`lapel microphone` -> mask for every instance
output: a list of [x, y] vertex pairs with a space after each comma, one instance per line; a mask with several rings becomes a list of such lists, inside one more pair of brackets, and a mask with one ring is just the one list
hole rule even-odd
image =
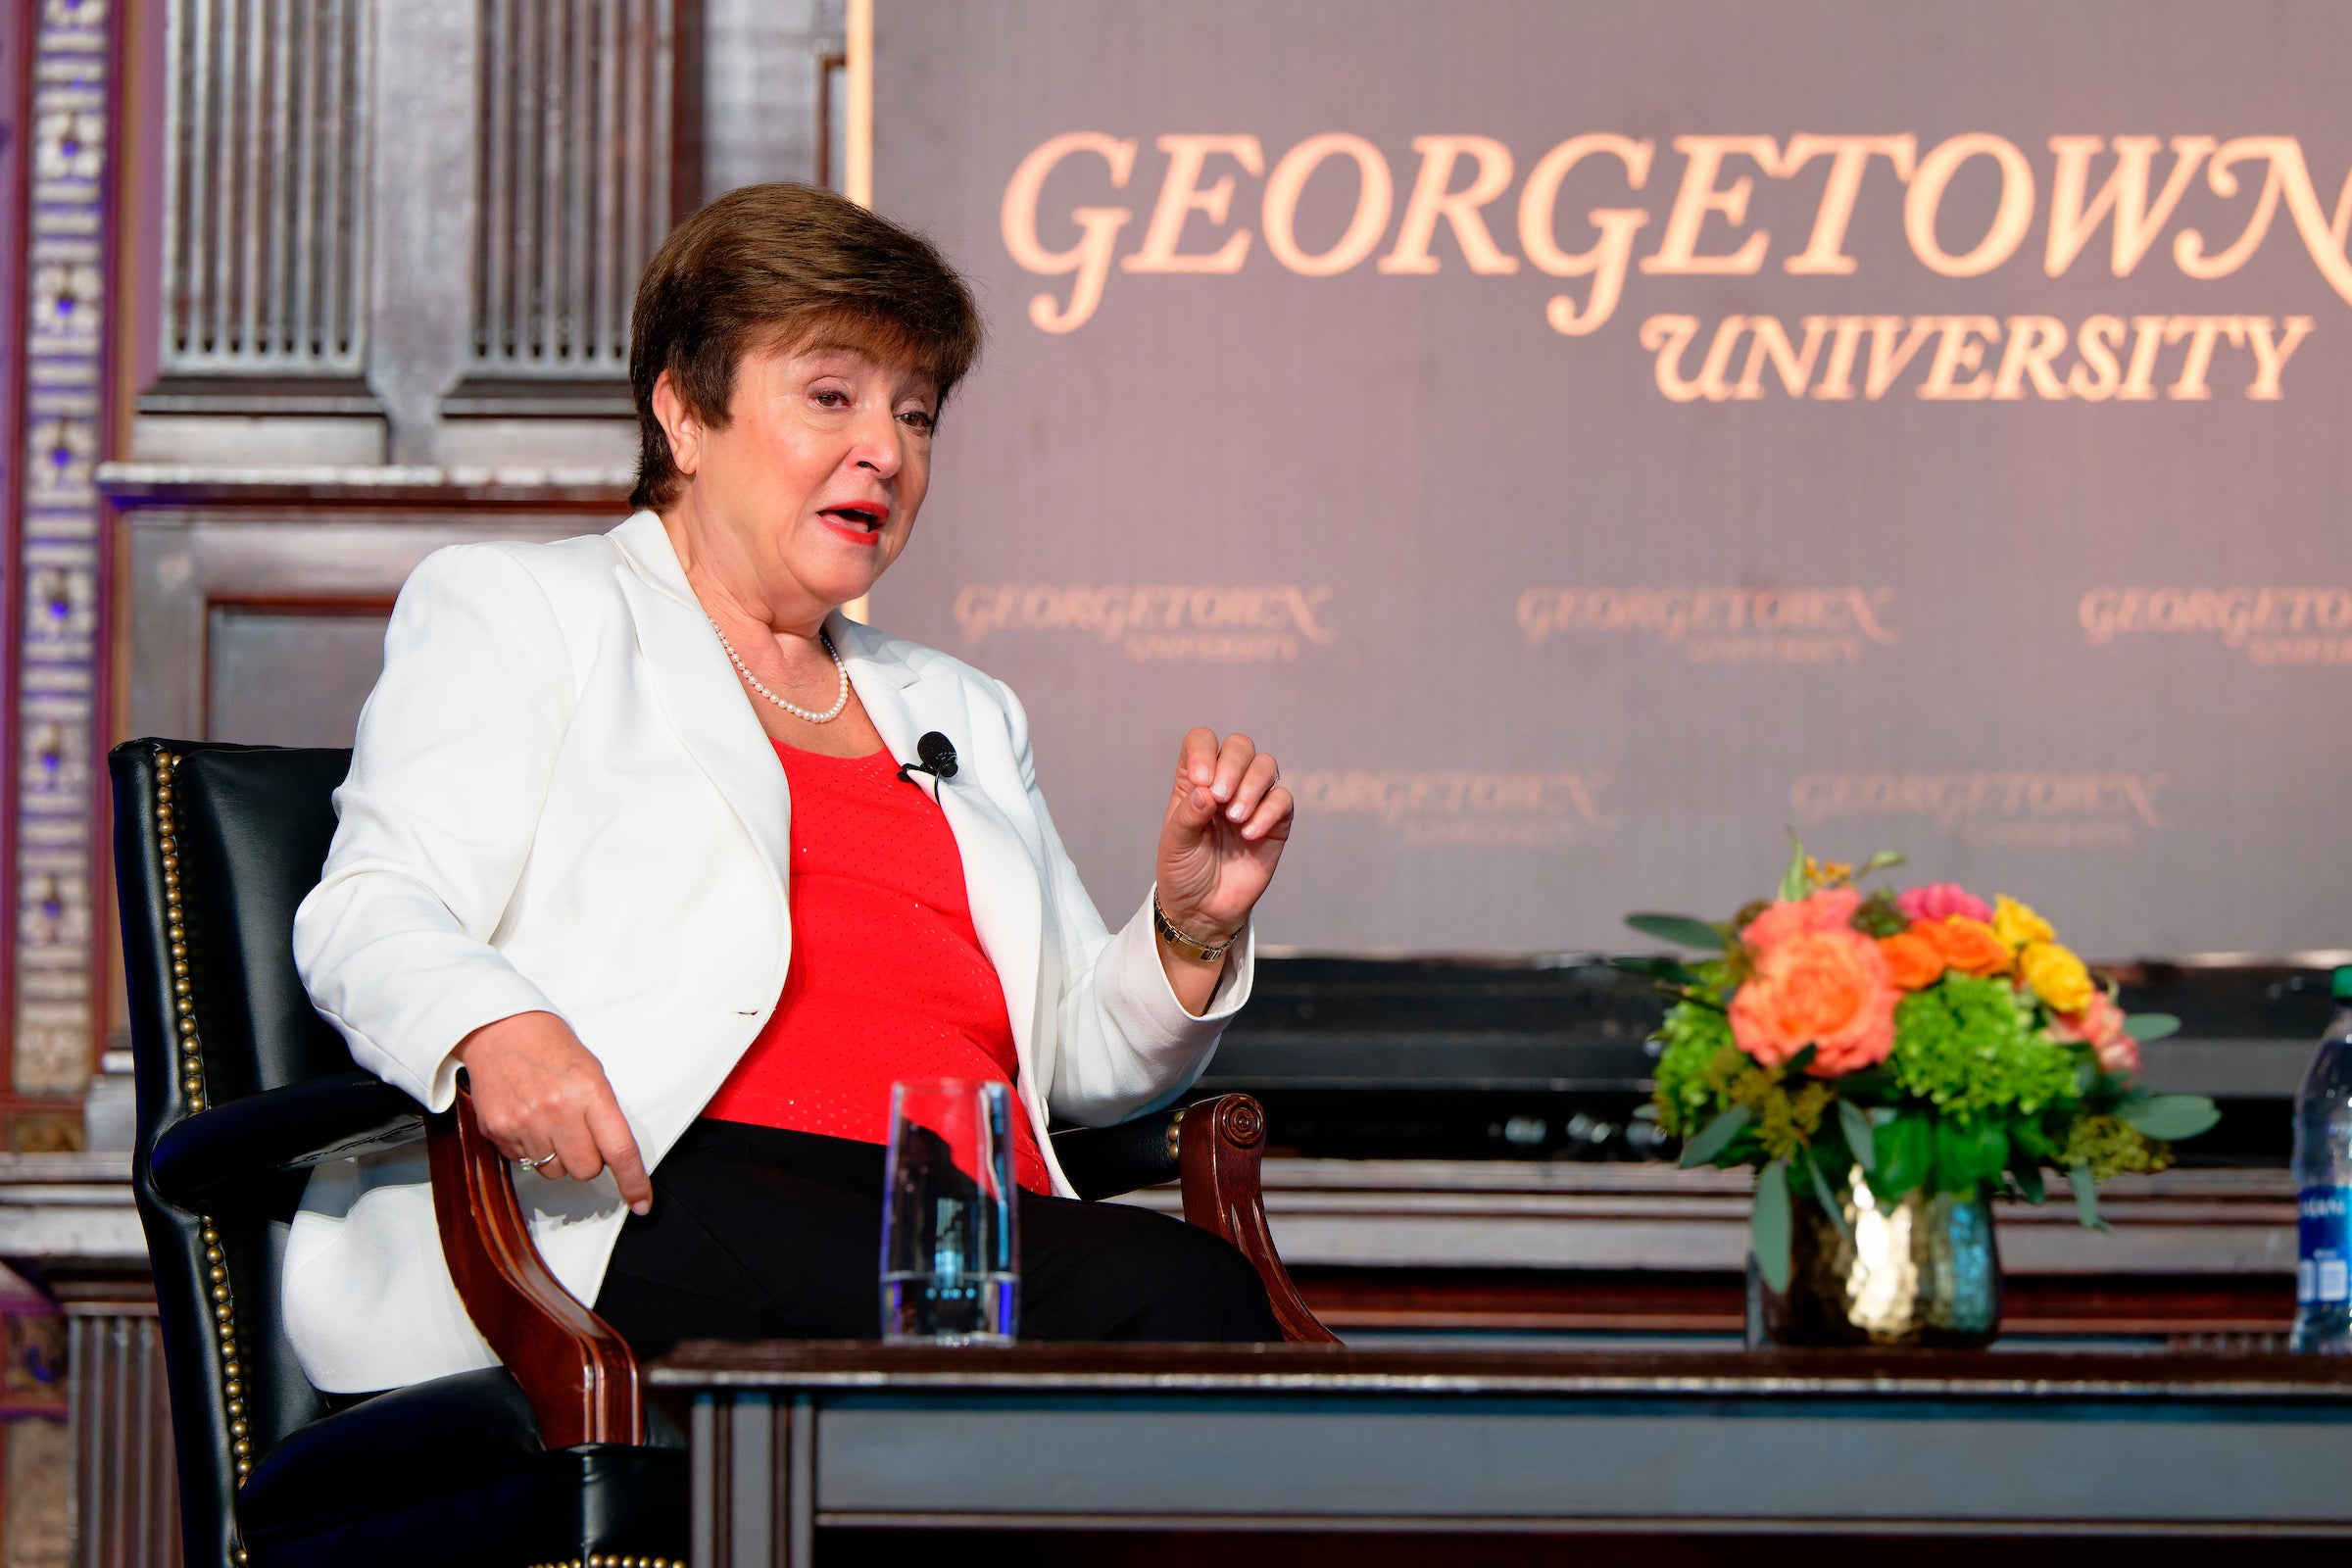
[[902, 763], [898, 770], [900, 779], [911, 782], [909, 772], [929, 773], [937, 781], [953, 780], [959, 769], [955, 746], [944, 734], [932, 730], [920, 736], [916, 746], [917, 760]]

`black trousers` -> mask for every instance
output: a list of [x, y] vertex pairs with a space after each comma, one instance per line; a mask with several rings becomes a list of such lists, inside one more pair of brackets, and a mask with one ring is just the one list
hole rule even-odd
[[[696, 1122], [652, 1174], [656, 1200], [649, 1214], [626, 1219], [594, 1308], [645, 1358], [690, 1339], [877, 1339], [880, 1323], [878, 1277], [885, 1150], [876, 1145], [704, 1118]], [[1033, 1340], [1271, 1341], [1282, 1338], [1261, 1284], [1250, 1264], [1225, 1240], [1173, 1218], [1127, 1205], [1084, 1202], [1024, 1193], [1019, 1196], [1020, 1338]]]

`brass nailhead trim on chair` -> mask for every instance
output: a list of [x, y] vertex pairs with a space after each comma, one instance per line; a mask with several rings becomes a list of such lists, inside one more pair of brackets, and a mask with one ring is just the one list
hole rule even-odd
[[652, 1556], [599, 1553], [583, 1558], [577, 1557], [531, 1564], [528, 1568], [688, 1568], [685, 1560]]
[[182, 1090], [190, 1112], [203, 1109], [206, 1101], [199, 1027], [195, 1012], [192, 969], [184, 920], [175, 816], [174, 771], [180, 759], [169, 753], [159, 755], [155, 802], [157, 846], [164, 874], [173, 1003]]
[[[165, 752], [158, 755], [155, 805], [157, 844], [163, 869], [181, 1087], [189, 1115], [207, 1106], [200, 1033], [195, 1012], [193, 969], [183, 908], [181, 867], [176, 834], [174, 773], [180, 758]], [[206, 1288], [216, 1328], [227, 1426], [224, 1436], [232, 1454], [237, 1481], [242, 1484], [252, 1469], [253, 1446], [246, 1410], [232, 1295], [220, 1236], [210, 1216], [200, 1216], [200, 1234], [204, 1244]], [[232, 1544], [231, 1557], [239, 1565], [248, 1561], [245, 1547]]]

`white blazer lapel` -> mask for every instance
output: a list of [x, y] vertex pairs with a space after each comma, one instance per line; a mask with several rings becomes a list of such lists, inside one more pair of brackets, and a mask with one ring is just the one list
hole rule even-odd
[[[1042, 889], [1038, 865], [1014, 824], [968, 768], [944, 785], [924, 774], [908, 775], [935, 795], [958, 845], [975, 931], [1000, 976], [1016, 1044], [1024, 1063], [1033, 1060], [1043, 930]], [[837, 616], [828, 623], [860, 701], [893, 757], [902, 761], [916, 759], [918, 737], [934, 729], [968, 753], [972, 743], [972, 715], [962, 676], [944, 666], [919, 675], [902, 660], [873, 650], [874, 633]]]
[[789, 864], [789, 797], [784, 773], [708, 620], [687, 584], [658, 515], [643, 511], [612, 533], [630, 564], [615, 570], [633, 617], [653, 687], [682, 743], [738, 815], [779, 886]]

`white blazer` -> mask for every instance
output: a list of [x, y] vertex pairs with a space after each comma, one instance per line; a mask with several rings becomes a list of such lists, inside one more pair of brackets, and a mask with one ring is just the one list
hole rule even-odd
[[[528, 1009], [558, 1013], [600, 1059], [649, 1166], [658, 1164], [723, 1081], [779, 1002], [792, 950], [787, 888], [791, 810], [785, 776], [656, 515], [643, 511], [610, 533], [544, 544], [472, 544], [437, 551], [409, 577], [389, 623], [384, 671], [364, 709], [323, 878], [296, 913], [294, 955], [310, 996], [364, 1066], [438, 1110], [453, 1102], [456, 1047], [474, 1028]], [[1105, 1125], [1170, 1101], [1197, 1078], [1250, 986], [1252, 950], [1240, 945], [1206, 1015], [1189, 1015], [1165, 981], [1145, 903], [1117, 934], [1106, 930], [1059, 840], [1036, 785], [1024, 710], [1005, 686], [946, 655], [834, 616], [827, 624], [862, 705], [895, 758], [913, 759], [917, 736], [936, 729], [956, 744], [960, 771], [934, 792], [960, 851], [975, 929], [1002, 981], [1019, 1059], [1018, 1092], [1058, 1192], [1069, 1193], [1045, 1133], [1049, 1116]], [[314, 1385], [335, 1393], [376, 1390], [495, 1363], [457, 1297], [439, 1247], [422, 1145], [318, 1167], [290, 1233], [282, 1292], [286, 1330]], [[593, 1303], [626, 1211], [609, 1173], [587, 1184], [516, 1174], [539, 1250], [567, 1291]]]

